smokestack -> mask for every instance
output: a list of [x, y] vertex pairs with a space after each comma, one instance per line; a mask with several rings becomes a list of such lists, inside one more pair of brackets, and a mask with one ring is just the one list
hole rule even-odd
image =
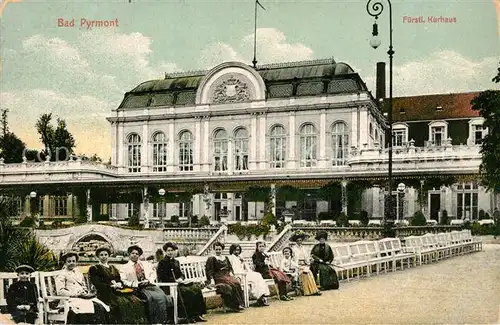
[[376, 98], [378, 102], [386, 97], [386, 84], [385, 69], [386, 63], [384, 62], [377, 62], [376, 69]]

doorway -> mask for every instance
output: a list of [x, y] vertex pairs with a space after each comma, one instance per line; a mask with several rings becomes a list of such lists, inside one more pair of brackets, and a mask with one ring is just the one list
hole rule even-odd
[[430, 194], [430, 218], [439, 222], [439, 211], [441, 210], [440, 203], [441, 203], [440, 194]]

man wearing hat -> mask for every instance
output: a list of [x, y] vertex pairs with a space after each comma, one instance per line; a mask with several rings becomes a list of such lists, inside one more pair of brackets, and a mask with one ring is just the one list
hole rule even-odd
[[180, 317], [185, 318], [186, 320], [194, 323], [207, 321], [203, 318], [203, 314], [206, 314], [206, 306], [201, 289], [191, 283], [186, 283], [184, 274], [182, 272], [179, 261], [174, 258], [178, 250], [177, 246], [174, 243], [168, 242], [163, 246], [166, 256], [159, 262], [157, 274], [159, 282], [170, 283], [178, 282], [179, 299], [178, 301], [179, 305]]
[[37, 292], [37, 288], [35, 284], [29, 281], [31, 273], [36, 272], [30, 265], [20, 265], [14, 270], [17, 272], [18, 280], [9, 287], [6, 299], [8, 310], [11, 315], [13, 320], [17, 323], [23, 322], [26, 323], [34, 324], [38, 314], [37, 301], [38, 296]]
[[168, 322], [167, 312], [167, 308], [171, 299], [159, 287], [153, 284], [157, 280], [157, 275], [155, 271], [148, 262], [138, 260], [143, 253], [142, 248], [137, 245], [133, 245], [128, 248], [129, 262], [120, 269], [120, 276], [124, 285], [135, 289], [137, 294], [142, 300], [146, 302], [146, 307], [148, 319], [151, 324], [164, 324]]

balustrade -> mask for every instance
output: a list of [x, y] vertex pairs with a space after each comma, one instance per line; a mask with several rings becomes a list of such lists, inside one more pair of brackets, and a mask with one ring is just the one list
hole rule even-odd
[[163, 233], [164, 241], [175, 240], [181, 240], [191, 242], [206, 241], [212, 238], [217, 232], [219, 228], [210, 227], [212, 228], [164, 228]]

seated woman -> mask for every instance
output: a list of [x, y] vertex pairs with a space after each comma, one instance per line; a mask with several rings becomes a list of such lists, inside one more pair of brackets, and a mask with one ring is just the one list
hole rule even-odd
[[311, 255], [313, 259], [313, 263], [311, 265], [311, 270], [313, 273], [315, 278], [319, 278], [319, 284], [322, 290], [339, 289], [339, 283], [337, 275], [335, 270], [330, 265], [334, 259], [333, 252], [331, 248], [326, 242], [328, 235], [326, 231], [318, 231], [315, 239], [320, 242], [312, 248]]
[[206, 268], [207, 286], [213, 280], [216, 285], [217, 293], [221, 294], [225, 306], [229, 308], [231, 311], [238, 312], [244, 309], [244, 294], [239, 280], [235, 278], [231, 264], [227, 257], [222, 256], [222, 252], [225, 246], [221, 243], [217, 242], [214, 245], [215, 255], [208, 258], [206, 262]]
[[166, 254], [166, 255], [158, 264], [157, 276], [159, 282], [172, 283], [178, 282], [179, 299], [178, 302], [180, 305], [178, 309], [180, 317], [184, 318], [192, 322], [203, 322], [207, 321], [202, 316], [207, 312], [203, 294], [200, 288], [196, 287], [191, 283], [184, 282], [185, 277], [181, 270], [179, 261], [175, 259], [176, 252], [178, 248], [175, 244], [168, 242], [162, 247]]
[[257, 299], [256, 306], [268, 306], [267, 299], [270, 295], [269, 288], [267, 284], [260, 273], [252, 271], [244, 261], [240, 255], [242, 250], [240, 244], [231, 244], [229, 251], [230, 255], [228, 258], [235, 273], [246, 273], [247, 280], [249, 287], [250, 295], [256, 299]]
[[7, 307], [8, 311], [11, 315], [13, 321], [17, 323], [26, 323], [35, 324], [38, 312], [37, 303], [38, 296], [36, 285], [30, 281], [30, 274], [36, 271], [29, 265], [21, 265], [15, 269], [18, 277], [18, 281], [10, 285], [6, 297]]
[[313, 259], [311, 257], [307, 248], [303, 244], [303, 240], [308, 236], [300, 230], [290, 237], [290, 241], [295, 242], [295, 246], [292, 247], [293, 253], [293, 257], [295, 261], [299, 266], [299, 280], [303, 294], [303, 295], [307, 296], [312, 295], [321, 295], [321, 294], [315, 282], [314, 276], [309, 267], [309, 266]]
[[168, 322], [167, 312], [168, 304], [168, 297], [159, 287], [153, 284], [156, 279], [156, 273], [148, 262], [139, 261], [139, 258], [143, 253], [142, 247], [135, 245], [129, 247], [127, 251], [129, 255], [129, 262], [120, 268], [120, 276], [123, 283], [127, 286], [136, 290], [136, 294], [144, 301], [146, 302], [146, 313], [151, 324], [163, 324]]
[[107, 247], [101, 247], [96, 250], [95, 254], [99, 259], [99, 263], [90, 267], [89, 272], [90, 281], [96, 289], [98, 298], [109, 306], [111, 310], [109, 320], [111, 324], [148, 324], [143, 302], [138, 297], [134, 295], [132, 289], [128, 289], [129, 293], [121, 280], [118, 269], [113, 265], [108, 265], [108, 259], [111, 254], [111, 249]]
[[299, 295], [301, 294], [299, 279], [299, 266], [293, 258], [293, 250], [289, 247], [285, 247], [282, 251], [283, 255], [283, 259], [281, 261], [279, 269], [288, 276], [291, 280], [293, 288], [296, 290], [296, 294]]
[[70, 309], [67, 321], [70, 324], [102, 324], [108, 322], [108, 313], [111, 309], [103, 302], [94, 296], [96, 295], [91, 293], [88, 287], [83, 275], [76, 266], [78, 259], [77, 253], [73, 252], [68, 252], [61, 257], [61, 260], [65, 262], [61, 273], [55, 279], [55, 283], [57, 295], [70, 297], [69, 302]]
[[293, 298], [289, 297], [287, 287], [291, 282], [287, 275], [278, 269], [271, 266], [269, 256], [265, 252], [266, 246], [264, 242], [256, 242], [256, 250], [252, 257], [253, 262], [255, 271], [260, 273], [264, 279], [274, 279], [274, 280], [278, 287], [278, 292], [280, 299], [286, 301], [293, 300]]

